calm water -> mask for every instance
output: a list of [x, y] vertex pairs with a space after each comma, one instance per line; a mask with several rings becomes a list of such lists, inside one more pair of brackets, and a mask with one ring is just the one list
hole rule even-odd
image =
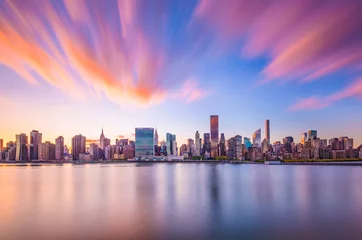
[[191, 164], [132, 164], [23, 167], [0, 167], [0, 239], [30, 239], [39, 238], [46, 239], [104, 238], [145, 239], [242, 239], [362, 239], [362, 167], [320, 166], [279, 166], [212, 164]]

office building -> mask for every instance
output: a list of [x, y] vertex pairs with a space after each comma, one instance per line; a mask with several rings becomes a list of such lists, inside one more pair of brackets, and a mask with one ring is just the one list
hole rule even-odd
[[4, 150], [3, 149], [3, 139], [0, 139], [0, 151]]
[[305, 145], [303, 144], [307, 143], [305, 142], [308, 141], [308, 133], [304, 132], [301, 134], [301, 141], [300, 139], [301, 144]]
[[136, 158], [144, 156], [154, 156], [154, 129], [152, 128], [136, 128], [135, 131], [135, 156]]
[[31, 132], [30, 133], [30, 137], [29, 154], [30, 160], [38, 160], [38, 144], [42, 142], [42, 134], [38, 132], [40, 131], [34, 130]]
[[132, 145], [125, 145], [123, 149], [124, 158], [127, 159], [133, 159], [135, 156], [135, 150]]
[[28, 138], [25, 133], [20, 133], [22, 134], [16, 135], [16, 153], [15, 160], [18, 161], [27, 161], [28, 159], [28, 145], [27, 147], [28, 142]]
[[62, 136], [58, 136], [60, 137], [56, 138], [55, 143], [55, 160], [63, 160], [64, 158], [64, 138]]
[[86, 151], [86, 137], [85, 137], [80, 134], [75, 136], [72, 139], [72, 154], [73, 160], [80, 160], [79, 157], [79, 155], [85, 153]]
[[174, 149], [173, 142], [176, 141], [176, 135], [169, 133], [166, 134], [166, 138], [167, 154], [168, 156], [172, 156], [175, 155], [176, 157], [177, 153], [173, 151], [175, 150]]
[[56, 150], [56, 146], [50, 142], [48, 141], [44, 142], [46, 143], [39, 143], [38, 146], [38, 160], [45, 161], [51, 160], [55, 160]]
[[294, 142], [294, 141], [293, 137], [289, 136], [285, 137], [283, 140], [283, 144], [289, 143], [290, 144]]
[[317, 130], [309, 130], [308, 133], [308, 139], [313, 140], [311, 139], [317, 138]]
[[226, 144], [225, 137], [224, 133], [221, 133], [219, 145], [219, 155], [222, 156], [226, 156]]
[[198, 131], [196, 131], [195, 136], [195, 141], [196, 147], [195, 156], [200, 156], [201, 152], [201, 146], [200, 139], [200, 135]]
[[203, 148], [203, 154], [207, 153], [210, 154], [211, 150], [211, 144], [210, 137], [210, 133], [204, 133], [203, 140], [204, 141]]
[[270, 120], [265, 120], [265, 139], [267, 140], [268, 144], [272, 143], [270, 141]]
[[155, 130], [154, 142], [154, 146], [158, 146], [158, 136], [157, 127]]
[[253, 145], [261, 146], [261, 129], [257, 129], [253, 134], [252, 138], [253, 142]]
[[99, 160], [99, 146], [97, 144], [93, 143], [91, 144], [90, 145], [89, 150], [89, 154], [92, 155], [94, 160]]
[[210, 118], [210, 127], [211, 145], [211, 158], [214, 158], [218, 156], [218, 151], [219, 133], [219, 122], [218, 115], [211, 115]]
[[251, 147], [252, 147], [252, 142], [251, 144], [250, 138], [244, 137], [244, 144], [246, 148], [247, 149]]
[[104, 137], [103, 127], [102, 130], [100, 137], [100, 148], [103, 149], [104, 149], [105, 145], [104, 147], [104, 143], [105, 135]]
[[263, 154], [267, 153], [269, 150], [269, 143], [265, 137], [261, 144], [261, 150]]

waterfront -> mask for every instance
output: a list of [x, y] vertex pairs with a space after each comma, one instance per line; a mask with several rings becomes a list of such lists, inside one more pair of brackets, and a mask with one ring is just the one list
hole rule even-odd
[[202, 239], [307, 239], [359, 239], [362, 234], [362, 230], [359, 226], [362, 219], [362, 189], [359, 184], [362, 180], [361, 168], [353, 166], [298, 166], [290, 165], [268, 166], [260, 164], [213, 164], [183, 163], [163, 164], [141, 163], [126, 163], [122, 164], [51, 165], [8, 167], [0, 167], [0, 239], [47, 238], [106, 238], [149, 239], [183, 239], [187, 238]]

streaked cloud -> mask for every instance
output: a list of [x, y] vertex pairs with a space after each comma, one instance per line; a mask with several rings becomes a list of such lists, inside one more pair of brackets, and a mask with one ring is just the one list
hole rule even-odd
[[265, 83], [278, 80], [285, 81], [295, 80], [305, 82], [309, 82], [345, 69], [352, 69], [358, 66], [362, 60], [362, 40], [360, 32], [362, 28], [362, 2], [355, 0], [340, 1], [314, 0], [277, 1], [259, 0], [232, 0], [225, 4], [221, 4], [217, 1], [207, 0], [201, 0], [194, 14], [195, 22], [201, 22], [213, 33], [215, 38], [225, 43], [235, 42], [238, 38], [243, 44], [241, 52], [243, 57], [252, 57], [267, 56], [270, 60], [266, 67], [261, 72]]
[[313, 110], [327, 107], [336, 102], [344, 99], [353, 97], [358, 98], [362, 101], [362, 78], [359, 78], [350, 85], [344, 89], [342, 89], [342, 90], [332, 94], [324, 97], [320, 97], [314, 96], [304, 99], [302, 99], [297, 102], [289, 108], [290, 111], [307, 110]]
[[[130, 1], [124, 0], [102, 2], [104, 1], [67, 0], [59, 1], [37, 0], [16, 0], [1, 2], [0, 19], [0, 62], [17, 72], [25, 80], [31, 84], [43, 84], [43, 80], [76, 98], [84, 100], [95, 97], [99, 98], [106, 97], [111, 101], [121, 104], [129, 102], [147, 106], [161, 102], [172, 93], [183, 86], [182, 77], [170, 77], [169, 68], [176, 72], [185, 69], [178, 61], [191, 53], [187, 50], [180, 56], [175, 53], [173, 46], [164, 44], [167, 20], [173, 14], [167, 11], [170, 3], [162, 1], [153, 3], [139, 0]], [[190, 100], [197, 100], [199, 97], [191, 97]], [[156, 11], [148, 11], [151, 7]], [[151, 21], [154, 25], [148, 26]]]

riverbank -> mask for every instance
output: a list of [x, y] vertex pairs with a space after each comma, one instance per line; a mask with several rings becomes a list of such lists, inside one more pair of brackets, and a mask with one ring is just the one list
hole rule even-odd
[[[21, 162], [0, 162], [0, 167], [5, 166], [45, 166], [49, 165], [53, 166], [60, 165], [77, 165], [100, 164], [124, 164], [131, 163], [154, 164], [170, 164], [187, 163], [210, 164], [260, 164], [264, 165], [264, 161], [246, 161], [224, 160], [223, 161], [217, 160], [192, 160], [170, 161], [132, 161], [121, 160], [117, 161], [104, 161], [82, 162], [67, 162], [55, 161], [57, 162], [49, 161], [43, 161]], [[356, 160], [349, 161], [345, 160], [341, 161], [336, 161], [330, 160], [322, 161], [318, 160], [314, 161], [310, 160], [302, 161], [304, 160], [290, 160], [282, 161], [278, 164], [272, 164], [275, 165], [319, 165], [342, 166], [362, 166], [362, 159], [354, 159]]]

